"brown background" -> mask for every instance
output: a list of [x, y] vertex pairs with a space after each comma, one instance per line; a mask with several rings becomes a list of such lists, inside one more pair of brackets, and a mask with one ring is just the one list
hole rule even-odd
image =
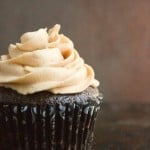
[[62, 0], [58, 1], [54, 0], [32, 0], [28, 1], [12, 0], [14, 1], [6, 0], [1, 0], [0, 5], [0, 54], [7, 53], [7, 48], [9, 43], [14, 43], [18, 41], [21, 34], [27, 31], [35, 30], [41, 27], [50, 27], [57, 23], [62, 24], [62, 31], [73, 40], [82, 57], [84, 57], [87, 63], [92, 65], [95, 69], [97, 79], [101, 80], [101, 90], [105, 96], [105, 101], [113, 101], [117, 100], [122, 101], [150, 101], [150, 91], [149, 93], [150, 85], [150, 0], [82, 0]]

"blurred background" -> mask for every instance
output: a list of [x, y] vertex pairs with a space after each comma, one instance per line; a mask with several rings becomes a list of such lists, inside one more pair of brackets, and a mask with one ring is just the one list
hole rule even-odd
[[144, 102], [150, 102], [150, 44], [150, 1], [146, 0], [137, 0], [133, 1], [129, 0], [124, 1], [122, 0], [75, 0], [77, 1], [69, 0], [63, 0], [59, 1], [53, 0], [32, 0], [28, 1], [12, 0], [14, 1], [6, 0], [1, 0], [0, 5], [0, 54], [7, 54], [8, 44], [18, 42], [21, 34], [28, 31], [32, 31], [42, 27], [51, 27], [57, 23], [61, 24], [62, 28], [61, 32], [70, 37], [74, 41], [74, 45], [86, 62], [94, 67], [97, 79], [100, 80], [101, 84], [100, 89], [103, 93], [105, 97], [105, 101], [121, 101]]

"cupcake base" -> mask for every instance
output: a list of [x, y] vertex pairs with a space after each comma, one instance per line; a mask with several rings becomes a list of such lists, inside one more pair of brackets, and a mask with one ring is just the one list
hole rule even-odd
[[98, 108], [99, 110], [99, 105], [81, 105], [77, 104], [71, 105], [68, 104], [64, 105], [60, 104], [52, 105], [30, 105], [10, 104], [6, 104], [0, 103], [0, 120], [1, 124], [0, 131], [0, 140], [1, 150], [9, 150], [7, 149], [16, 150], [57, 150], [70, 150], [68, 149], [78, 150], [87, 149], [85, 150], [91, 149], [92, 146], [94, 125], [97, 114]]

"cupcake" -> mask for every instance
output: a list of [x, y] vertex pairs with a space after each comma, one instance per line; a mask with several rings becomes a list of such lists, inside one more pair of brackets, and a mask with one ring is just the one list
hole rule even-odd
[[77, 150], [88, 149], [92, 149], [94, 126], [95, 122], [98, 110], [99, 110], [102, 97], [98, 90], [99, 82], [95, 79], [94, 72], [91, 66], [87, 65], [78, 53], [78, 52], [74, 47], [73, 43], [69, 38], [62, 34], [58, 34], [61, 26], [57, 24], [49, 30], [43, 28], [33, 32], [28, 32], [23, 34], [20, 39], [20, 43], [10, 44], [8, 50], [8, 54], [0, 56], [0, 144], [1, 150], [9, 150], [7, 149], [16, 150], [68, 150], [72, 149]]

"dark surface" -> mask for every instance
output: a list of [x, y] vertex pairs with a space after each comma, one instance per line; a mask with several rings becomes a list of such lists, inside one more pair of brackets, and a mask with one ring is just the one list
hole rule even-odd
[[96, 143], [95, 150], [149, 150], [150, 148], [150, 104], [143, 104], [137, 103], [133, 104], [127, 103], [122, 103], [117, 102], [113, 103], [103, 103], [101, 110], [101, 111], [98, 116], [96, 125], [95, 134], [95, 141]]

